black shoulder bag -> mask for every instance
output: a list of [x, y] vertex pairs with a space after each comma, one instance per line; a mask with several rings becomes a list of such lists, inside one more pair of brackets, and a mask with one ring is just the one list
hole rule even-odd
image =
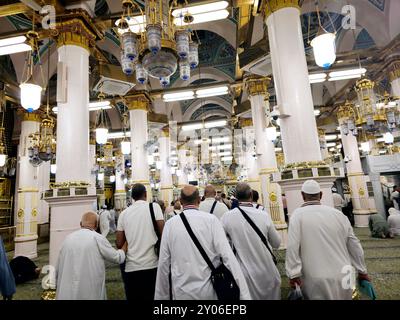
[[209, 258], [198, 240], [194, 234], [183, 212], [180, 216], [186, 229], [197, 248], [211, 270], [211, 275], [210, 279], [219, 301], [235, 301], [240, 300], [240, 290], [232, 274], [228, 268], [224, 265], [222, 260], [220, 265], [216, 269]]
[[210, 214], [213, 214], [214, 211], [217, 203], [217, 200], [215, 200], [211, 208]]
[[153, 203], [149, 203], [149, 205], [151, 216], [152, 221], [155, 233], [156, 233], [158, 239], [155, 245], [154, 244], [154, 249], [157, 256], [159, 255], [160, 246], [161, 240], [161, 236], [160, 236], [156, 221], [155, 216], [153, 205]]
[[268, 244], [266, 237], [264, 235], [255, 224], [251, 219], [246, 213], [244, 213], [246, 212], [239, 207], [238, 208], [246, 220], [258, 235], [270, 253], [274, 262], [276, 266], [277, 264], [277, 260], [271, 249]]

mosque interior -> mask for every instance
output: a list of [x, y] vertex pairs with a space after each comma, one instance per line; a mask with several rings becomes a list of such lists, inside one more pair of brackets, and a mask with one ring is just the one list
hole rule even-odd
[[[150, 200], [162, 200], [167, 206], [178, 197], [183, 184], [197, 185], [201, 193], [208, 183], [229, 197], [235, 196], [235, 184], [243, 180], [260, 193], [260, 201], [267, 209], [282, 238], [279, 256], [284, 257], [287, 239], [288, 216], [302, 204], [300, 189], [304, 180], [313, 179], [319, 182], [323, 191], [322, 203], [334, 207], [332, 186], [351, 206], [355, 230], [365, 250], [366, 260], [380, 299], [398, 299], [400, 251], [400, 239], [371, 239], [368, 227], [368, 216], [377, 213], [387, 217], [392, 202], [390, 196], [394, 186], [400, 185], [400, 0], [23, 0], [0, 0], [0, 233], [10, 259], [20, 255], [28, 257], [40, 266], [55, 265], [63, 239], [78, 227], [82, 213], [106, 205], [120, 213], [130, 202], [130, 187], [135, 183], [144, 183]], [[15, 299], [41, 299], [43, 274], [39, 279], [19, 286]], [[107, 267], [107, 287], [109, 299], [122, 299], [118, 265]], [[284, 280], [284, 267], [280, 260], [280, 270]], [[288, 291], [282, 290], [283, 299]]]

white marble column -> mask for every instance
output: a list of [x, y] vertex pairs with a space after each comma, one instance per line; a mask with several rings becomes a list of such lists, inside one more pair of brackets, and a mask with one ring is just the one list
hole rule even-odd
[[46, 197], [52, 211], [50, 230], [50, 265], [56, 265], [61, 246], [66, 236], [80, 228], [81, 217], [85, 212], [93, 210], [93, 203], [96, 198], [95, 188], [90, 186], [89, 129], [89, 112], [88, 108], [89, 98], [89, 58], [90, 52], [89, 45], [95, 37], [79, 19], [61, 22], [57, 25], [58, 33], [58, 74], [60, 78], [57, 84], [57, 100], [58, 104], [57, 125], [57, 166], [55, 190], [52, 197]]
[[244, 150], [244, 154], [245, 166], [247, 174], [247, 178], [246, 182], [250, 185], [252, 189], [257, 191], [261, 196], [261, 188], [259, 176], [257, 160], [254, 154], [255, 150], [255, 132], [253, 126], [253, 121], [250, 119], [241, 119], [241, 126], [243, 130], [244, 139], [245, 143]]
[[[97, 161], [96, 146], [95, 133], [91, 131], [90, 130], [89, 149], [89, 163], [90, 185], [95, 189], [96, 189], [96, 185], [97, 177], [95, 169], [96, 169]], [[92, 203], [93, 209], [94, 210], [98, 209], [97, 208], [97, 199], [94, 199], [96, 200]]]
[[[391, 70], [389, 74], [389, 78], [391, 82], [392, 94], [392, 95], [396, 97], [400, 97], [400, 58], [394, 62], [391, 66]], [[394, 138], [399, 141], [394, 143], [395, 146], [400, 147], [400, 129], [397, 128], [397, 129], [392, 132]]]
[[188, 184], [188, 177], [185, 171], [188, 161], [187, 151], [184, 147], [184, 145], [180, 146], [178, 146], [178, 157], [180, 174], [178, 177], [178, 186], [179, 188], [183, 188], [183, 186]]
[[149, 176], [149, 170], [147, 152], [144, 145], [148, 142], [148, 114], [149, 102], [144, 95], [136, 95], [128, 99], [128, 105], [130, 117], [131, 139], [132, 169], [132, 183], [142, 183], [147, 188], [147, 198], [150, 202], [152, 198]]
[[38, 176], [39, 198], [39, 212], [40, 216], [38, 224], [44, 224], [49, 222], [49, 205], [44, 199], [40, 199], [41, 195], [44, 191], [49, 190], [50, 180], [50, 171], [51, 161], [46, 161], [48, 162], [43, 162], [38, 168]]
[[[368, 227], [368, 218], [371, 213], [376, 213], [376, 209], [374, 200], [369, 198], [367, 184], [368, 177], [364, 173], [362, 168], [357, 139], [352, 133], [345, 135], [341, 127], [341, 138], [343, 147], [344, 155], [348, 157], [349, 161], [346, 163], [347, 175], [351, 194], [351, 198], [353, 206], [353, 211], [355, 223], [355, 226], [360, 227]], [[344, 119], [339, 119], [339, 123], [340, 125]]]
[[269, 124], [266, 115], [266, 110], [269, 110], [268, 92], [267, 89], [271, 78], [250, 78], [246, 80], [246, 85], [249, 97], [251, 103], [252, 117], [255, 133], [257, 161], [258, 172], [260, 181], [261, 189], [260, 197], [264, 206], [267, 208], [274, 223], [282, 238], [282, 247], [286, 248], [287, 238], [287, 227], [284, 214], [281, 188], [277, 182], [272, 181], [272, 174], [278, 172], [274, 143], [267, 138], [267, 128]]
[[160, 182], [161, 200], [163, 200], [167, 208], [173, 199], [173, 184], [172, 177], [171, 168], [169, 164], [170, 152], [170, 140], [169, 127], [167, 126], [161, 129], [161, 135], [159, 138], [159, 150], [161, 163], [160, 176]]
[[[67, 95], [66, 100], [58, 103], [57, 126], [57, 165], [56, 182], [77, 181], [90, 181], [89, 154], [89, 112], [88, 108], [89, 98], [89, 51], [82, 47], [77, 45], [64, 45], [58, 48], [59, 62], [66, 66], [67, 78]], [[62, 90], [59, 86], [56, 90]]]
[[38, 167], [34, 167], [29, 161], [28, 150], [30, 143], [29, 135], [40, 131], [40, 116], [35, 113], [24, 113], [21, 125], [21, 129], [20, 140], [18, 150], [18, 165], [19, 175], [17, 201], [17, 211], [15, 215], [16, 234], [15, 241], [15, 248], [14, 257], [21, 256], [25, 256], [32, 259], [37, 257], [37, 227], [39, 216], [39, 195], [38, 172]]
[[90, 138], [89, 151], [89, 164], [90, 182], [91, 186], [96, 187], [96, 175], [95, 170], [97, 162], [96, 147], [96, 143], [95, 138]]
[[118, 213], [119, 212], [123, 211], [126, 207], [126, 192], [124, 180], [125, 174], [125, 160], [124, 155], [120, 152], [115, 155], [115, 193], [114, 195], [115, 209]]
[[320, 144], [320, 149], [322, 161], [323, 160], [329, 159], [329, 148], [327, 147], [327, 143], [326, 139], [325, 130], [321, 129], [318, 129], [318, 132]]
[[[320, 149], [311, 90], [310, 86], [301, 25], [300, 20], [300, 10], [297, 0], [277, 1], [267, 0], [265, 8], [266, 23], [268, 27], [268, 35], [271, 53], [272, 67], [278, 106], [281, 114], [280, 120], [282, 143], [286, 168], [282, 173], [280, 184], [285, 191], [289, 215], [304, 202], [301, 196], [301, 186], [306, 179], [314, 179], [320, 183], [323, 194], [322, 203], [333, 207], [333, 201], [331, 189], [335, 177], [318, 175], [323, 170], [318, 167], [323, 165]], [[290, 176], [285, 176], [286, 171]], [[330, 175], [334, 171], [330, 170]]]

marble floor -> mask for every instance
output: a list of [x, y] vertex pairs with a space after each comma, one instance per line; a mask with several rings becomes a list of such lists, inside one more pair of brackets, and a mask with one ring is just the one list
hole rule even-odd
[[[400, 300], [400, 237], [393, 239], [374, 239], [369, 236], [369, 231], [366, 227], [362, 229], [355, 229], [355, 232], [361, 241], [365, 252], [366, 261], [369, 273], [374, 285], [378, 299], [383, 300], [391, 299], [396, 300]], [[106, 282], [108, 299], [124, 299], [124, 291], [119, 268], [118, 266], [106, 263]], [[17, 291], [14, 297], [17, 300], [39, 300], [42, 292], [41, 281], [42, 275], [37, 280], [17, 286]], [[277, 254], [279, 262], [278, 267], [282, 275], [282, 299], [286, 299], [289, 291], [288, 281], [284, 274], [284, 251], [279, 251]], [[39, 257], [33, 261], [40, 267], [47, 264], [48, 254], [48, 243], [43, 243], [38, 245]], [[114, 245], [115, 235], [109, 235], [110, 242]], [[9, 252], [9, 258], [12, 258], [14, 252]]]

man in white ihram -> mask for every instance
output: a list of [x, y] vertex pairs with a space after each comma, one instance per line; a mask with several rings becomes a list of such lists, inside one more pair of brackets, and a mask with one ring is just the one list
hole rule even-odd
[[[216, 300], [217, 296], [210, 280], [211, 270], [195, 245], [185, 227], [180, 214], [173, 217], [166, 222], [163, 234], [161, 244], [156, 285], [155, 300], [205, 300]], [[219, 267], [221, 257], [224, 264], [231, 272], [240, 290], [240, 299], [245, 300], [251, 299], [245, 279], [226, 237], [219, 219], [208, 213], [199, 211], [200, 198], [198, 188], [187, 184], [181, 191], [181, 196], [180, 200], [184, 209], [183, 213], [195, 235], [215, 267]], [[170, 284], [169, 277], [171, 271], [172, 297], [170, 297]]]
[[290, 218], [286, 256], [286, 270], [292, 289], [296, 284], [301, 287], [305, 298], [312, 300], [352, 300], [352, 286], [346, 282], [346, 276], [349, 277], [349, 266], [353, 266], [358, 273], [358, 280], [369, 280], [364, 259], [364, 254], [359, 240], [354, 234], [353, 230], [346, 216], [336, 209], [320, 204], [322, 194], [319, 184], [313, 180], [308, 180], [303, 185], [301, 191], [305, 203], [293, 212]]
[[224, 215], [221, 221], [226, 233], [231, 240], [233, 245], [236, 250], [236, 256], [246, 279], [252, 299], [257, 300], [280, 300], [281, 296], [280, 292], [281, 278], [278, 270], [274, 262], [271, 254], [259, 236], [250, 224], [246, 220], [239, 209], [244, 211], [265, 237], [268, 245], [276, 249], [280, 247], [281, 237], [275, 228], [272, 220], [269, 215], [264, 211], [254, 207], [252, 201], [253, 197], [251, 187], [245, 183], [239, 183], [236, 188], [236, 197], [239, 202], [239, 208], [235, 208]]
[[100, 230], [101, 234], [106, 238], [110, 230], [110, 228], [111, 214], [109, 210], [107, 210], [107, 206], [105, 205], [103, 205], [101, 210], [99, 212]]
[[215, 188], [211, 185], [207, 185], [205, 188], [204, 192], [205, 200], [200, 203], [199, 210], [205, 212], [214, 214], [217, 218], [221, 219], [224, 213], [229, 211], [228, 207], [223, 203], [217, 200], [216, 199], [216, 193], [217, 195]]
[[123, 263], [125, 259], [126, 246], [121, 250], [114, 249], [106, 238], [95, 231], [97, 227], [97, 214], [93, 212], [89, 212], [82, 215], [81, 229], [72, 233], [66, 237], [63, 243], [58, 260], [56, 273], [57, 281], [57, 285], [56, 300], [106, 300], [105, 274], [105, 260], [117, 264]]
[[400, 211], [392, 207], [392, 208], [389, 209], [389, 216], [387, 221], [389, 226], [389, 230], [393, 236], [399, 236], [400, 234]]
[[336, 188], [332, 188], [332, 193], [335, 210], [336, 209], [340, 211], [345, 207], [347, 203], [346, 202], [340, 194], [338, 193]]

